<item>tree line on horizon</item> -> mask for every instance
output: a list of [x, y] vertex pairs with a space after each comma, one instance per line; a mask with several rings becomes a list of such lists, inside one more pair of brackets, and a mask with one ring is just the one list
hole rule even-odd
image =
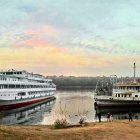
[[[66, 89], [81, 88], [86, 88], [95, 89], [95, 88], [98, 82], [98, 86], [103, 87], [103, 86], [105, 87], [112, 84], [114, 82], [115, 84], [116, 80], [115, 78], [105, 77], [107, 76], [99, 77], [101, 76], [95, 77], [83, 77], [67, 76], [48, 76], [48, 78], [52, 79], [55, 84], [57, 85], [57, 89]], [[131, 82], [133, 81], [133, 77], [120, 77], [122, 78], [117, 78], [117, 82]], [[136, 78], [138, 82], [140, 82], [140, 78]]]
[[67, 76], [58, 76], [60, 77], [54, 76], [49, 76], [49, 79], [50, 77], [57, 86], [57, 89], [63, 89], [67, 88], [65, 89], [81, 88], [86, 88], [95, 89], [96, 85], [97, 85], [97, 81], [99, 81], [100, 79], [100, 83], [101, 85], [101, 81], [106, 80], [104, 79], [109, 80], [109, 78], [101, 77], [83, 77]]

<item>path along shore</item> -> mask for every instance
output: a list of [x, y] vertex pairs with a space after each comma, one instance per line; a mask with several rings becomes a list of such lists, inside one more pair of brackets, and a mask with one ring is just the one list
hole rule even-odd
[[131, 122], [130, 122], [127, 120], [117, 120], [113, 122], [103, 122], [99, 123], [97, 122], [92, 123], [88, 123], [87, 126], [79, 127], [68, 128], [62, 129], [52, 129], [51, 126], [26, 126], [22, 125], [10, 126], [0, 126], [0, 140], [139, 140], [140, 138], [140, 120], [135, 120]]

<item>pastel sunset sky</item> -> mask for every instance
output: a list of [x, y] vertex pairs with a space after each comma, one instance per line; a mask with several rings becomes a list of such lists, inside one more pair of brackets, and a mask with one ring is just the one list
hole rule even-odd
[[108, 76], [114, 74], [121, 76], [133, 76], [133, 62], [136, 62], [137, 66], [137, 76], [140, 76], [140, 0], [0, 0], [0, 69], [3, 70], [13, 69], [22, 70], [26, 70], [30, 72], [38, 73], [46, 75], [63, 75], [86, 76], [100, 76], [104, 75]]

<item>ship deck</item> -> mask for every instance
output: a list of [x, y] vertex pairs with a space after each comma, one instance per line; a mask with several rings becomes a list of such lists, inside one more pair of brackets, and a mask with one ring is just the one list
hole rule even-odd
[[138, 97], [127, 97], [123, 98], [125, 97], [121, 97], [107, 96], [95, 96], [95, 100], [99, 100], [97, 99], [102, 100], [116, 100], [120, 101], [118, 100], [127, 101], [135, 101], [133, 100], [137, 101], [140, 101], [140, 98]]

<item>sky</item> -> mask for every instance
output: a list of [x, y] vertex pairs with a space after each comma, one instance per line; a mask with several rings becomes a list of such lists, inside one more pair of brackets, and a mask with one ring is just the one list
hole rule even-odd
[[115, 74], [119, 76], [133, 76], [133, 63], [136, 62], [136, 75], [140, 77], [140, 4], [140, 0], [61, 0], [0, 0], [0, 70], [7, 70], [11, 69], [22, 70], [26, 70], [30, 72], [39, 73], [45, 75], [55, 75], [93, 76], [103, 76], [101, 75], [109, 76]]

